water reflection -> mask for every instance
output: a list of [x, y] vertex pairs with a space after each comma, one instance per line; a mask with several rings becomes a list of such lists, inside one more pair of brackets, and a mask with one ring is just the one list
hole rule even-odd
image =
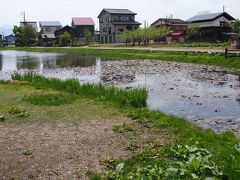
[[96, 59], [92, 57], [86, 56], [81, 56], [74, 54], [67, 54], [63, 55], [51, 53], [39, 53], [23, 52], [9, 51], [5, 51], [0, 53], [0, 70], [3, 71], [14, 71], [27, 69], [30, 70], [45, 68], [46, 69], [51, 69], [69, 67], [87, 67], [94, 66], [96, 63]]
[[2, 70], [3, 58], [2, 54], [0, 52], [0, 72]]

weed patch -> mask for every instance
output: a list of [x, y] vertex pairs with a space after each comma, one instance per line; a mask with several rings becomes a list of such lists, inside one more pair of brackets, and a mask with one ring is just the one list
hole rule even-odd
[[33, 154], [33, 150], [29, 148], [25, 150], [24, 149], [23, 154], [27, 156], [31, 156]]
[[13, 115], [17, 115], [17, 117], [29, 117], [30, 115], [26, 110], [18, 108], [14, 106], [13, 106], [9, 108], [8, 113]]
[[8, 119], [7, 118], [6, 116], [0, 116], [0, 122], [4, 122]]
[[131, 125], [127, 123], [123, 123], [123, 125], [117, 125], [113, 126], [113, 131], [119, 133], [131, 132], [135, 130], [134, 129]]
[[[195, 146], [179, 145], [175, 147], [171, 148], [170, 154], [167, 158], [161, 157], [162, 152], [156, 149], [146, 148], [145, 151], [135, 156], [131, 160], [121, 161], [119, 162], [115, 160], [114, 163], [111, 163], [111, 166], [107, 166], [108, 170], [102, 176], [103, 179], [166, 179], [223, 179], [227, 177], [222, 170], [221, 172], [222, 166], [217, 165], [212, 159], [212, 155], [207, 149], [199, 148]], [[135, 164], [133, 167], [133, 162]]]

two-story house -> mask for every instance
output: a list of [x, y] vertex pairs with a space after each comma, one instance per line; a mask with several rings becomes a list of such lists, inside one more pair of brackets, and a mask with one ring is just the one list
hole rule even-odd
[[56, 39], [55, 38], [55, 34], [54, 34], [57, 30], [61, 29], [62, 26], [60, 22], [58, 21], [41, 21], [39, 22], [40, 30], [40, 37], [39, 35], [40, 44], [45, 46], [48, 45], [49, 40], [52, 44], [52, 40]]
[[0, 45], [4, 44], [3, 43], [3, 35], [0, 34]]
[[124, 31], [137, 29], [142, 24], [136, 21], [135, 22], [135, 17], [137, 14], [127, 9], [103, 9], [99, 15], [98, 17], [99, 19], [99, 23], [100, 29], [99, 27], [100, 35], [100, 43], [104, 44], [105, 43], [119, 43], [122, 41], [118, 38], [118, 34], [119, 34]]
[[208, 41], [224, 41], [229, 39], [227, 38], [225, 34], [233, 31], [231, 25], [234, 20], [236, 19], [232, 17], [232, 16], [225, 12], [220, 12], [222, 13], [215, 13], [200, 15], [195, 16], [187, 20], [189, 26], [195, 26], [199, 28], [199, 40]]
[[90, 31], [93, 35], [95, 31], [95, 23], [91, 17], [75, 17], [73, 18], [72, 19], [72, 26], [75, 32], [74, 33], [74, 41], [76, 42], [83, 41], [84, 37], [84, 32], [86, 31]]
[[166, 41], [169, 42], [175, 41], [179, 42], [183, 42], [185, 40], [187, 28], [188, 26], [187, 22], [184, 21], [180, 19], [168, 18], [160, 18], [150, 25], [153, 27], [159, 28], [163, 27], [168, 28], [169, 31], [167, 35], [166, 36]]
[[71, 38], [71, 40], [70, 44], [72, 44], [73, 46], [74, 40], [75, 35], [76, 37], [76, 32], [74, 28], [68, 25], [67, 25], [63, 27], [58, 30], [54, 31], [56, 32], [54, 33], [59, 44], [60, 44], [60, 36], [64, 34], [65, 33], [66, 33], [70, 34]]
[[3, 44], [7, 46], [14, 46], [16, 43], [16, 38], [13, 34], [11, 35], [5, 36], [3, 40]]

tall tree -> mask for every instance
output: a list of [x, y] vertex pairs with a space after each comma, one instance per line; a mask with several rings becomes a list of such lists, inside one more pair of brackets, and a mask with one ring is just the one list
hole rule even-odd
[[232, 25], [233, 28], [233, 32], [240, 34], [240, 20], [236, 20]]
[[237, 20], [232, 24], [233, 30], [233, 32], [237, 33], [237, 38], [240, 43], [240, 20], [239, 19]]
[[94, 42], [95, 34], [90, 31], [87, 29], [85, 29], [84, 32], [84, 42], [85, 44], [89, 44]]
[[187, 30], [186, 37], [187, 35], [187, 40], [189, 41], [193, 41], [198, 39], [198, 37], [199, 27], [197, 26], [189, 26]]
[[14, 27], [13, 31], [15, 36], [17, 40], [17, 45], [24, 46], [31, 46], [36, 44], [38, 35], [37, 31], [31, 26], [27, 26], [29, 25], [22, 27], [14, 26]]
[[129, 45], [127, 44], [131, 42], [132, 35], [131, 37], [131, 32], [128, 30], [126, 30], [122, 32], [118, 35], [118, 38], [124, 41], [125, 41], [126, 45]]
[[67, 46], [70, 42], [71, 40], [71, 36], [68, 32], [64, 32], [61, 36], [60, 34], [60, 38], [59, 36], [61, 42], [63, 46]]
[[141, 46], [141, 43], [144, 39], [144, 29], [143, 28], [139, 28], [135, 30], [135, 36], [139, 46], [140, 44]]

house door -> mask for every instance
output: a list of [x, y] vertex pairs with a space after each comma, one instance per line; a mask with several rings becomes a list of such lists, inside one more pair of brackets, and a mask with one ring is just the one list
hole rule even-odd
[[100, 43], [103, 44], [104, 44], [104, 37], [101, 37]]
[[113, 43], [112, 36], [109, 36], [109, 43]]
[[105, 36], [105, 44], [109, 43], [108, 42], [108, 36]]

